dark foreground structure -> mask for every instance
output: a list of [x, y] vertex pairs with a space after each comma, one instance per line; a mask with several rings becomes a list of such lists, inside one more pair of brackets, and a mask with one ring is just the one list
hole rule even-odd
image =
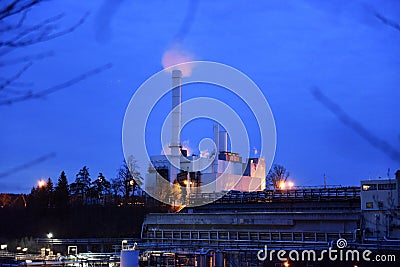
[[361, 181], [361, 187], [305, 188], [286, 190], [268, 190], [253, 192], [230, 191], [221, 198], [218, 194], [192, 194], [191, 199], [217, 199], [213, 203], [198, 207], [183, 209], [180, 213], [158, 214], [147, 215], [142, 227], [142, 240], [145, 242], [140, 245], [143, 266], [197, 266], [202, 267], [215, 266], [219, 267], [238, 266], [399, 266], [400, 258], [399, 252], [400, 247], [399, 171], [395, 179], [384, 179]]
[[[271, 266], [275, 267], [302, 266], [312, 267], [321, 266], [400, 266], [400, 220], [399, 197], [400, 171], [394, 179], [365, 180], [361, 182], [361, 186], [346, 187], [299, 188], [287, 190], [266, 190], [253, 192], [230, 191], [222, 196], [221, 193], [201, 193], [191, 194], [188, 201], [203, 201], [209, 204], [192, 208], [187, 207], [176, 213], [151, 213], [146, 216], [142, 225], [137, 231], [141, 233], [141, 238], [83, 238], [75, 239], [43, 238], [35, 239], [35, 243], [42, 248], [42, 255], [28, 255], [21, 252], [7, 253], [2, 248], [0, 266], [40, 266], [44, 265], [89, 267], [93, 266], [116, 267], [120, 266], [119, 252], [123, 246], [139, 249], [139, 266], [208, 267]], [[124, 223], [132, 224], [133, 220], [124, 220]], [[62, 256], [68, 247], [68, 257]], [[74, 253], [70, 253], [71, 248], [75, 248]], [[98, 253], [80, 253], [90, 251]]]

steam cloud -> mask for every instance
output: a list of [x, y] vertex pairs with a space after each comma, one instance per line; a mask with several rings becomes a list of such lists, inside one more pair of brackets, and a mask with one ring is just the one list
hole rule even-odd
[[[191, 53], [188, 52], [183, 49], [182, 49], [180, 45], [175, 45], [163, 53], [162, 64], [164, 68], [167, 68], [174, 65], [190, 61], [193, 61], [194, 58]], [[189, 64], [184, 65], [186, 66], [181, 66], [178, 68], [182, 71], [182, 75], [186, 77], [190, 76], [192, 70], [190, 65], [189, 67]]]
[[[189, 140], [183, 140], [181, 144], [183, 150], [187, 150], [187, 154], [190, 155], [192, 154], [192, 149], [191, 149]], [[161, 152], [161, 155], [171, 155], [171, 148], [169, 147], [169, 143], [165, 143], [167, 144], [163, 144]]]
[[[197, 11], [199, 2], [197, 0], [193, 0], [188, 2], [186, 13], [181, 25], [181, 26], [175, 35], [172, 41], [173, 45], [169, 49], [164, 52], [162, 59], [162, 64], [164, 68], [167, 68], [174, 65], [194, 60], [193, 55], [182, 48], [182, 44], [189, 33], [191, 29], [196, 16]], [[191, 66], [179, 67], [182, 72], [183, 76], [187, 77], [191, 75]]]
[[210, 158], [210, 153], [208, 149], [204, 150], [201, 150], [200, 153], [200, 157], [203, 158]]

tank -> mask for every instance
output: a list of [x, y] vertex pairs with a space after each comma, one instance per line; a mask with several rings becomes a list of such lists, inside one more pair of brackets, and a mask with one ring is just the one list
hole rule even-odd
[[139, 250], [121, 250], [120, 261], [120, 266], [123, 267], [138, 267]]

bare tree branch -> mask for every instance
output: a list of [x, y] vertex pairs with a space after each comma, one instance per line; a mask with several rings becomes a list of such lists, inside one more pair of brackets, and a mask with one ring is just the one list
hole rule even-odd
[[39, 30], [44, 30], [42, 29], [60, 20], [64, 15], [65, 14], [58, 14], [58, 15], [48, 18], [42, 21], [41, 22], [30, 27], [28, 27], [21, 32], [16, 35], [12, 40], [8, 41], [8, 43], [14, 43], [18, 41], [20, 39]]
[[15, 173], [19, 171], [21, 171], [38, 164], [42, 162], [51, 158], [55, 157], [55, 153], [50, 153], [30, 161], [14, 167], [6, 171], [0, 173], [0, 178], [3, 178], [10, 175]]
[[32, 0], [28, 1], [20, 0], [15, 0], [13, 1], [1, 9], [0, 10], [0, 20], [2, 20], [8, 17], [12, 16], [28, 9], [36, 5], [42, 1], [43, 0]]
[[[19, 88], [26, 87], [24, 88], [28, 87], [32, 87], [33, 85], [33, 83], [31, 82], [21, 82], [15, 81], [11, 83], [8, 87], [12, 87]], [[7, 79], [1, 78], [0, 80], [5, 80]], [[7, 89], [8, 90], [10, 88], [7, 88]]]
[[22, 96], [15, 97], [11, 97], [3, 100], [0, 100], [0, 106], [3, 105], [10, 105], [14, 103], [20, 102], [32, 99], [41, 98], [48, 95], [60, 90], [70, 87], [88, 78], [106, 70], [112, 67], [112, 63], [109, 63], [91, 70], [86, 72], [71, 79], [65, 82], [59, 84], [40, 91], [33, 93], [29, 93]]
[[31, 55], [27, 55], [25, 56], [7, 60], [3, 61], [0, 62], [0, 67], [10, 66], [10, 65], [23, 63], [26, 62], [31, 62], [36, 60], [40, 60], [45, 58], [54, 56], [54, 52], [52, 51], [49, 51], [45, 52]]
[[400, 24], [384, 16], [377, 12], [375, 12], [375, 16], [382, 22], [387, 25], [399, 31], [400, 31]]
[[16, 48], [14, 47], [19, 47], [26, 46], [48, 41], [59, 37], [67, 34], [73, 31], [77, 28], [84, 23], [89, 14], [90, 13], [85, 13], [82, 17], [78, 22], [70, 27], [63, 30], [56, 32], [52, 31], [56, 28], [51, 24], [61, 19], [65, 14], [60, 14], [56, 16], [47, 19], [33, 26], [26, 29], [12, 38], [11, 40], [0, 42], [0, 46], [11, 47]]
[[20, 70], [14, 75], [10, 78], [5, 80], [4, 82], [0, 83], [0, 91], [4, 90], [5, 88], [15, 81], [31, 66], [32, 66], [32, 62], [31, 62], [27, 64]]
[[6, 25], [4, 28], [0, 29], [0, 32], [5, 32], [18, 29], [19, 28], [22, 26], [24, 21], [25, 21], [28, 11], [29, 10], [24, 10], [21, 17], [16, 25]]
[[356, 132], [360, 136], [374, 147], [381, 151], [393, 160], [399, 162], [400, 162], [400, 152], [395, 148], [384, 140], [378, 137], [368, 130], [360, 123], [354, 119], [349, 115], [337, 104], [332, 101], [326, 96], [316, 87], [311, 90], [313, 95], [313, 96], [329, 110], [344, 124]]

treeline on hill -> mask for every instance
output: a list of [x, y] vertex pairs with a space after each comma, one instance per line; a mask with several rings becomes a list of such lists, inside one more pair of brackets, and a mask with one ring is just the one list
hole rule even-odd
[[45, 237], [48, 232], [52, 232], [56, 238], [118, 237], [140, 237], [141, 226], [146, 214], [152, 212], [167, 212], [169, 207], [151, 198], [140, 189], [142, 179], [137, 171], [136, 160], [130, 159], [123, 164], [118, 171], [117, 177], [109, 182], [101, 173], [92, 181], [88, 169], [85, 165], [76, 176], [75, 181], [69, 184], [65, 172], [61, 172], [55, 186], [51, 178], [39, 182], [37, 186], [33, 187], [29, 195], [0, 194], [0, 238], [9, 239], [27, 237]]

